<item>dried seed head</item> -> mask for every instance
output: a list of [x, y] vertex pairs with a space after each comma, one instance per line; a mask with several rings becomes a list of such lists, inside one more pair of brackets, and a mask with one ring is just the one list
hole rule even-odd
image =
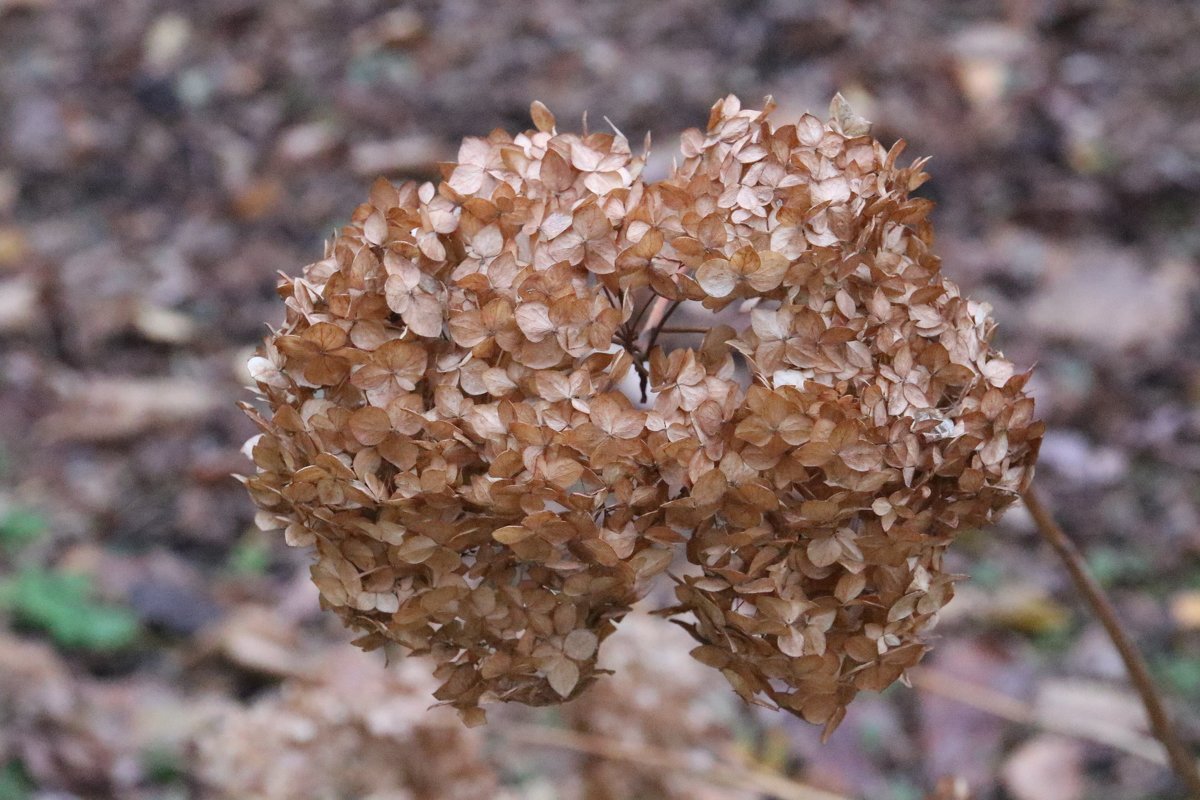
[[[925, 179], [921, 162], [897, 167], [901, 144], [885, 151], [838, 97], [826, 124], [809, 115], [778, 129], [731, 97], [714, 105], [707, 130], [682, 136], [683, 161], [666, 181], [647, 185], [623, 135], [559, 133], [550, 111], [535, 103], [536, 130], [466, 140], [440, 184], [377, 184], [321, 260], [280, 285], [288, 318], [250, 365], [271, 416], [249, 411], [264, 433], [249, 448], [259, 472], [246, 481], [266, 527], [284, 527], [289, 544], [316, 546], [313, 576], [325, 604], [363, 634], [364, 648], [393, 641], [438, 659], [439, 697], [478, 722], [484, 700], [559, 703], [595, 681], [598, 647], [679, 550], [693, 566], [678, 579], [676, 613], [701, 644], [693, 655], [720, 669], [744, 698], [772, 702], [832, 729], [858, 689], [885, 687], [922, 656], [920, 634], [953, 592], [941, 555], [957, 528], [990, 522], [1029, 481], [1041, 433], [1021, 375], [991, 347], [987, 307], [962, 297], [930, 251], [929, 201], [908, 197]], [[666, 317], [686, 303], [716, 312], [739, 303], [738, 326], [714, 326], [695, 347], [666, 351], [655, 345]], [[638, 378], [655, 399], [647, 406], [624, 392]]]

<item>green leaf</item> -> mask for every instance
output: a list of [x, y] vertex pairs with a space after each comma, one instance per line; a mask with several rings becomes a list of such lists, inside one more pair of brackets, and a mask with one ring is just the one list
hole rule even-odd
[[1156, 664], [1159, 673], [1174, 692], [1192, 697], [1200, 696], [1200, 660], [1185, 657], [1169, 658], [1164, 657]]
[[999, 589], [1004, 581], [1004, 573], [1002, 568], [995, 560], [979, 560], [971, 569], [970, 579], [973, 584], [985, 589]]
[[1101, 546], [1091, 549], [1087, 557], [1088, 567], [1100, 584], [1107, 587], [1144, 577], [1153, 570], [1149, 562], [1141, 553], [1126, 552], [1110, 547]]
[[95, 601], [91, 581], [87, 576], [27, 567], [0, 588], [0, 603], [10, 608], [19, 623], [46, 632], [59, 647], [98, 651], [111, 651], [125, 648], [134, 642], [139, 632], [137, 620], [131, 611]]
[[32, 797], [34, 788], [29, 780], [21, 763], [14, 760], [0, 768], [0, 800], [27, 800]]
[[17, 552], [43, 535], [46, 531], [48, 526], [46, 520], [40, 513], [27, 509], [17, 508], [9, 511], [0, 518], [0, 547], [9, 553]]
[[143, 771], [148, 781], [156, 785], [170, 784], [181, 779], [187, 772], [182, 753], [164, 744], [157, 744], [148, 748], [141, 753], [141, 759]]
[[266, 572], [271, 560], [271, 551], [269, 542], [263, 537], [251, 532], [241, 538], [230, 554], [228, 561], [228, 568], [234, 573], [240, 575], [261, 575]]

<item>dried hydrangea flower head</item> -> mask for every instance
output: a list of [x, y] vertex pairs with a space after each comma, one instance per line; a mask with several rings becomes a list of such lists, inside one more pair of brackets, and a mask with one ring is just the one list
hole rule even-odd
[[[953, 577], [942, 570], [943, 550], [958, 528], [988, 523], [1029, 481], [1042, 429], [1023, 390], [1026, 379], [988, 345], [992, 326], [986, 307], [962, 297], [930, 251], [929, 201], [908, 197], [925, 179], [921, 162], [897, 168], [901, 144], [887, 150], [866, 134], [866, 125], [836, 97], [828, 124], [806, 114], [795, 124], [774, 129], [763, 112], [743, 110], [732, 97], [714, 107], [706, 133], [688, 132], [682, 141], [686, 159], [665, 184], [647, 190], [646, 210], [665, 240], [655, 267], [674, 278], [683, 296], [714, 310], [739, 302], [749, 324], [709, 332], [701, 359], [687, 352], [651, 355], [658, 400], [648, 422], [652, 450], [667, 455], [660, 467], [670, 482], [667, 524], [687, 532], [687, 556], [703, 573], [681, 579], [678, 611], [692, 611], [699, 659], [721, 670], [744, 699], [764, 698], [832, 730], [857, 690], [885, 688], [919, 660], [924, 650], [919, 635], [951, 595]], [[731, 383], [730, 350], [744, 359], [752, 381], [745, 393]], [[717, 392], [688, 393], [702, 382], [724, 384]]]
[[[484, 700], [561, 703], [595, 681], [598, 646], [675, 557], [678, 604], [668, 610], [702, 643], [693, 655], [722, 671], [743, 698], [778, 705], [832, 729], [857, 690], [888, 686], [924, 652], [919, 635], [953, 592], [941, 555], [957, 529], [990, 522], [1028, 482], [1041, 433], [1021, 375], [991, 347], [987, 308], [961, 296], [930, 251], [929, 201], [908, 197], [925, 178], [920, 165], [896, 166], [902, 144], [885, 150], [837, 97], [828, 124], [808, 115], [779, 129], [732, 97], [715, 104], [706, 130], [683, 134], [683, 160], [664, 182], [644, 183], [641, 162], [620, 133], [560, 134], [548, 109], [534, 103], [535, 130], [466, 140], [440, 183], [394, 187], [381, 180], [318, 261], [280, 284], [287, 319], [249, 366], [271, 416], [248, 409], [264, 433], [249, 444], [258, 472], [246, 481], [265, 527], [283, 527], [289, 544], [316, 547], [313, 575], [324, 604], [362, 632], [364, 648], [394, 642], [438, 660], [439, 697], [478, 722]], [[730, 319], [666, 352], [659, 337], [681, 338], [667, 321], [690, 308]]]

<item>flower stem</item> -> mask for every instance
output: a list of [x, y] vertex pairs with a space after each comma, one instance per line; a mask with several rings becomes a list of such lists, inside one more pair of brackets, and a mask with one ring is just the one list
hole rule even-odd
[[1023, 495], [1024, 501], [1034, 520], [1040, 533], [1063, 561], [1077, 589], [1100, 620], [1121, 657], [1146, 710], [1152, 732], [1165, 748], [1174, 772], [1185, 785], [1194, 800], [1200, 800], [1200, 774], [1196, 760], [1176, 732], [1159, 691], [1152, 678], [1147, 664], [1123, 626], [1114, 607], [1096, 580], [1089, 572], [1081, 552], [1054, 519], [1036, 491], [1030, 487]]
[[663, 334], [705, 334], [709, 332], [710, 328], [690, 327], [664, 327], [659, 328], [659, 332]]
[[647, 358], [653, 349], [663, 329], [663, 327], [673, 314], [682, 304], [684, 300], [675, 300], [665, 306], [665, 310], [657, 320], [652, 317], [648, 322], [646, 330], [653, 324], [653, 328], [646, 349]]

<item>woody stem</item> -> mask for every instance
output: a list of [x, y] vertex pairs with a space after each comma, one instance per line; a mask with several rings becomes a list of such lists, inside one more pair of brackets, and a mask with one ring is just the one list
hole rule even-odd
[[[660, 298], [656, 303], [656, 307], [642, 332], [652, 329], [646, 349], [647, 357], [653, 349], [666, 323], [674, 313], [682, 304], [682, 300], [669, 301], [665, 298]], [[664, 309], [660, 313], [660, 308]]]
[[1036, 491], [1029, 487], [1022, 497], [1041, 535], [1051, 546], [1064, 563], [1078, 591], [1100, 620], [1119, 653], [1146, 710], [1152, 732], [1165, 748], [1173, 770], [1187, 788], [1193, 800], [1200, 800], [1200, 772], [1197, 762], [1175, 730], [1161, 695], [1152, 678], [1147, 664], [1123, 626], [1112, 603], [1087, 568], [1081, 552], [1054, 519]]
[[647, 390], [649, 378], [648, 370], [637, 344], [639, 334], [627, 326], [623, 326], [618, 332], [618, 340], [622, 347], [629, 353], [635, 370], [638, 375], [641, 393], [641, 402], [646, 404], [648, 397]]

